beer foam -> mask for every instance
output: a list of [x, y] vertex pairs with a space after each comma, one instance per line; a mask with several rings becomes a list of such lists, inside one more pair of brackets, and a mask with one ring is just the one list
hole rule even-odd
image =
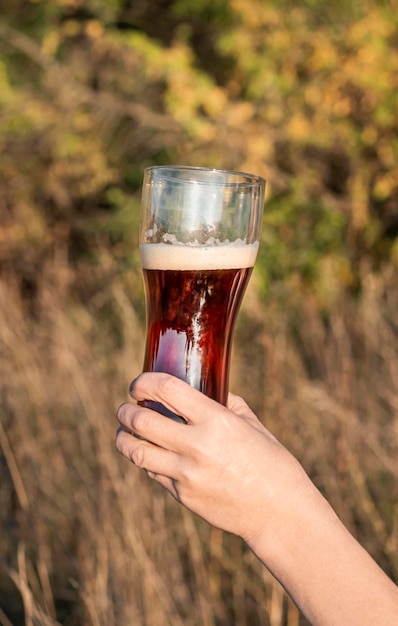
[[233, 269], [254, 267], [259, 245], [257, 241], [252, 244], [245, 244], [241, 239], [234, 242], [215, 245], [174, 244], [168, 243], [140, 244], [140, 252], [143, 269], [188, 270]]

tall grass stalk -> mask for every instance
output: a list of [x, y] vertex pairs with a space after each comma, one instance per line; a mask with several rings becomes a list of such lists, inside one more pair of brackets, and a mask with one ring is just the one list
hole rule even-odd
[[[19, 626], [156, 626], [169, 624], [175, 626], [302, 626], [306, 623], [279, 585], [238, 539], [211, 527], [181, 507], [148, 478], [117, 455], [114, 445], [116, 407], [127, 398], [127, 385], [141, 369], [144, 331], [141, 316], [135, 309], [128, 277], [116, 273], [103, 298], [72, 298], [68, 290], [68, 269], [50, 268], [41, 278], [34, 304], [21, 296], [12, 277], [0, 285], [1, 326], [0, 335], [1, 422], [0, 427], [1, 518], [0, 624]], [[360, 303], [342, 296], [327, 321], [320, 316], [316, 303], [297, 294], [293, 328], [291, 310], [281, 310], [276, 300], [265, 303], [259, 299], [255, 278], [249, 290], [237, 329], [231, 378], [232, 390], [245, 396], [267, 426], [295, 453], [347, 525], [390, 575], [398, 579], [398, 351], [397, 300], [392, 272], [368, 276]], [[105, 266], [112, 262], [105, 254], [101, 261]], [[108, 318], [103, 315], [105, 305], [109, 310]]]

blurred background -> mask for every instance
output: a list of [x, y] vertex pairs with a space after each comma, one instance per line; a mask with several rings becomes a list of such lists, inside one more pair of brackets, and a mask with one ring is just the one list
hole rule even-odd
[[0, 0], [0, 34], [0, 622], [1, 626], [303, 626], [307, 623], [271, 576], [236, 538], [217, 531], [184, 509], [114, 452], [115, 408], [127, 398], [128, 383], [141, 371], [145, 323], [143, 290], [136, 243], [143, 168], [155, 164], [180, 164], [239, 169], [266, 177], [268, 182], [261, 252], [236, 328], [231, 383], [233, 392], [244, 395], [259, 417], [296, 456], [352, 532], [390, 576], [398, 583], [398, 109], [398, 0], [130, 0]]

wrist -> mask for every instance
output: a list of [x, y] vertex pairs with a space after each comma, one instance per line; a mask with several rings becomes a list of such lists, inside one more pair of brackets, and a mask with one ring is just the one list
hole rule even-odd
[[291, 501], [279, 523], [274, 519], [272, 524], [256, 534], [246, 543], [283, 586], [303, 613], [314, 626], [368, 626], [392, 624], [390, 617], [398, 612], [398, 590], [344, 526], [326, 500], [308, 479], [309, 483]]
[[327, 525], [333, 526], [340, 523], [333, 510], [302, 469], [298, 474], [295, 481], [291, 483], [290, 493], [285, 493], [283, 500], [275, 506], [273, 516], [262, 517], [268, 521], [246, 539], [246, 543], [258, 558], [279, 578], [279, 570], [289, 567], [290, 563], [297, 558], [297, 552], [303, 545], [305, 541], [312, 541], [314, 537], [312, 527], [316, 529], [323, 528]]

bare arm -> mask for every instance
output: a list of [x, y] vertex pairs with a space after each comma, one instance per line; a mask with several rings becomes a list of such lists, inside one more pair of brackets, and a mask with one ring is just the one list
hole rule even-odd
[[168, 375], [151, 373], [140, 376], [133, 385], [131, 395], [136, 400], [157, 400], [186, 419], [187, 425], [172, 421], [151, 410], [129, 403], [123, 404], [118, 411], [120, 426], [117, 437], [117, 449], [162, 485], [179, 501], [213, 525], [241, 536], [257, 556], [282, 584], [301, 610], [314, 626], [393, 626], [398, 624], [398, 589], [349, 533], [295, 459], [263, 426], [241, 398], [230, 394], [228, 408], [223, 407], [179, 380]]

